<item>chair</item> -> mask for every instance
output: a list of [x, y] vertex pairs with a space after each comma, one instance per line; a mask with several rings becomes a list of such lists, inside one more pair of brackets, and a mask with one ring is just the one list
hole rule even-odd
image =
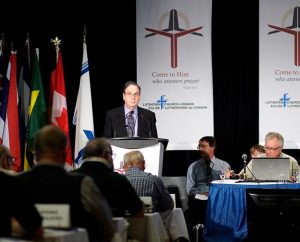
[[[184, 176], [180, 176], [178, 177], [161, 177], [166, 188], [174, 186], [177, 186], [179, 191], [179, 196], [175, 196], [181, 198], [180, 199], [180, 201], [178, 204], [178, 199], [177, 197], [176, 203], [177, 207], [181, 207], [182, 208], [184, 212], [188, 209], [188, 195], [186, 191], [186, 177]], [[171, 193], [173, 193], [172, 191], [171, 189]]]
[[183, 208], [181, 200], [178, 186], [174, 185], [170, 185], [166, 187], [170, 194], [175, 194], [175, 201], [174, 205], [176, 205], [173, 207], [182, 208]]
[[178, 207], [176, 205], [176, 194], [172, 193], [170, 193], [171, 196], [174, 204], [174, 208]]
[[139, 198], [143, 201], [145, 210], [145, 213], [151, 213], [153, 212], [152, 197], [150, 196], [140, 196]]

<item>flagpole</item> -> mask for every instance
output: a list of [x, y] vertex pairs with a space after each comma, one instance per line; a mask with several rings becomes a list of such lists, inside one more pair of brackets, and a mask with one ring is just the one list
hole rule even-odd
[[56, 65], [55, 69], [51, 73], [50, 89], [51, 107], [51, 122], [57, 126], [65, 132], [68, 141], [66, 157], [65, 169], [69, 170], [74, 168], [74, 161], [72, 157], [72, 153], [71, 148], [69, 132], [68, 116], [66, 96], [65, 80], [64, 75], [62, 59], [61, 51], [59, 47], [61, 40], [56, 37], [50, 41], [55, 45], [56, 51]]
[[0, 48], [3, 52], [4, 40], [5, 34], [3, 33], [1, 35], [0, 44]]
[[86, 43], [86, 37], [87, 31], [86, 26], [84, 23], [83, 36], [83, 42]]
[[25, 46], [27, 47], [28, 55], [28, 61], [29, 69], [31, 67], [30, 56], [30, 34], [31, 33], [27, 32], [27, 38], [26, 36]]
[[51, 39], [51, 44], [52, 42], [55, 47], [56, 53], [56, 61], [57, 63], [58, 55], [59, 47], [61, 44], [61, 38], [60, 40], [57, 36], [53, 39]]

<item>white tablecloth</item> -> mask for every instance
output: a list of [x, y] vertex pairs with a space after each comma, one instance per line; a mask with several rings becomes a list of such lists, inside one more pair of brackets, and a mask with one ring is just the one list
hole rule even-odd
[[116, 230], [119, 234], [121, 238], [122, 242], [126, 242], [127, 240], [127, 229], [129, 225], [129, 224], [125, 218], [123, 217], [113, 217], [113, 221], [116, 228]]
[[136, 218], [138, 217], [131, 217], [127, 218], [128, 223], [129, 221], [129, 226], [127, 232], [128, 232], [128, 236], [133, 239], [145, 242], [160, 242], [158, 241], [164, 242], [169, 241], [168, 235], [166, 231], [162, 220], [160, 214], [156, 212], [156, 213], [147, 214], [146, 213], [144, 217]]
[[[88, 235], [86, 229], [82, 228], [75, 228], [71, 230], [60, 230], [48, 229], [44, 229], [44, 239], [40, 241], [45, 242], [89, 242], [88, 237]], [[0, 242], [28, 242], [28, 240], [25, 240], [13, 238], [0, 238]]]
[[180, 237], [187, 238], [185, 239], [189, 240], [188, 230], [187, 227], [183, 212], [181, 208], [174, 208], [169, 215], [163, 220], [165, 227], [169, 234], [171, 238], [171, 240], [175, 240], [179, 238]]

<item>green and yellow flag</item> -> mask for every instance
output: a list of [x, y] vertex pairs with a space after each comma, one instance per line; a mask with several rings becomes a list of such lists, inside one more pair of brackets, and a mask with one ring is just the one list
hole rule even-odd
[[31, 91], [29, 108], [28, 112], [29, 118], [27, 133], [27, 141], [26, 154], [24, 162], [24, 170], [29, 170], [33, 165], [33, 140], [35, 135], [37, 131], [48, 123], [48, 118], [47, 107], [45, 99], [45, 95], [42, 80], [39, 66], [38, 55], [38, 49], [36, 49], [34, 56], [32, 74]]

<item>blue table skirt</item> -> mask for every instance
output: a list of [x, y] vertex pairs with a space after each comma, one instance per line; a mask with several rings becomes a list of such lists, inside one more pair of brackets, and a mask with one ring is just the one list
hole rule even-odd
[[246, 189], [249, 188], [278, 189], [300, 189], [300, 183], [283, 183], [271, 184], [265, 183], [261, 184], [253, 183], [235, 184], [217, 183], [213, 183], [210, 187], [208, 203], [207, 204], [206, 216], [204, 232], [204, 237], [206, 241], [220, 242], [223, 241], [243, 241], [247, 236], [247, 222], [246, 199]]

